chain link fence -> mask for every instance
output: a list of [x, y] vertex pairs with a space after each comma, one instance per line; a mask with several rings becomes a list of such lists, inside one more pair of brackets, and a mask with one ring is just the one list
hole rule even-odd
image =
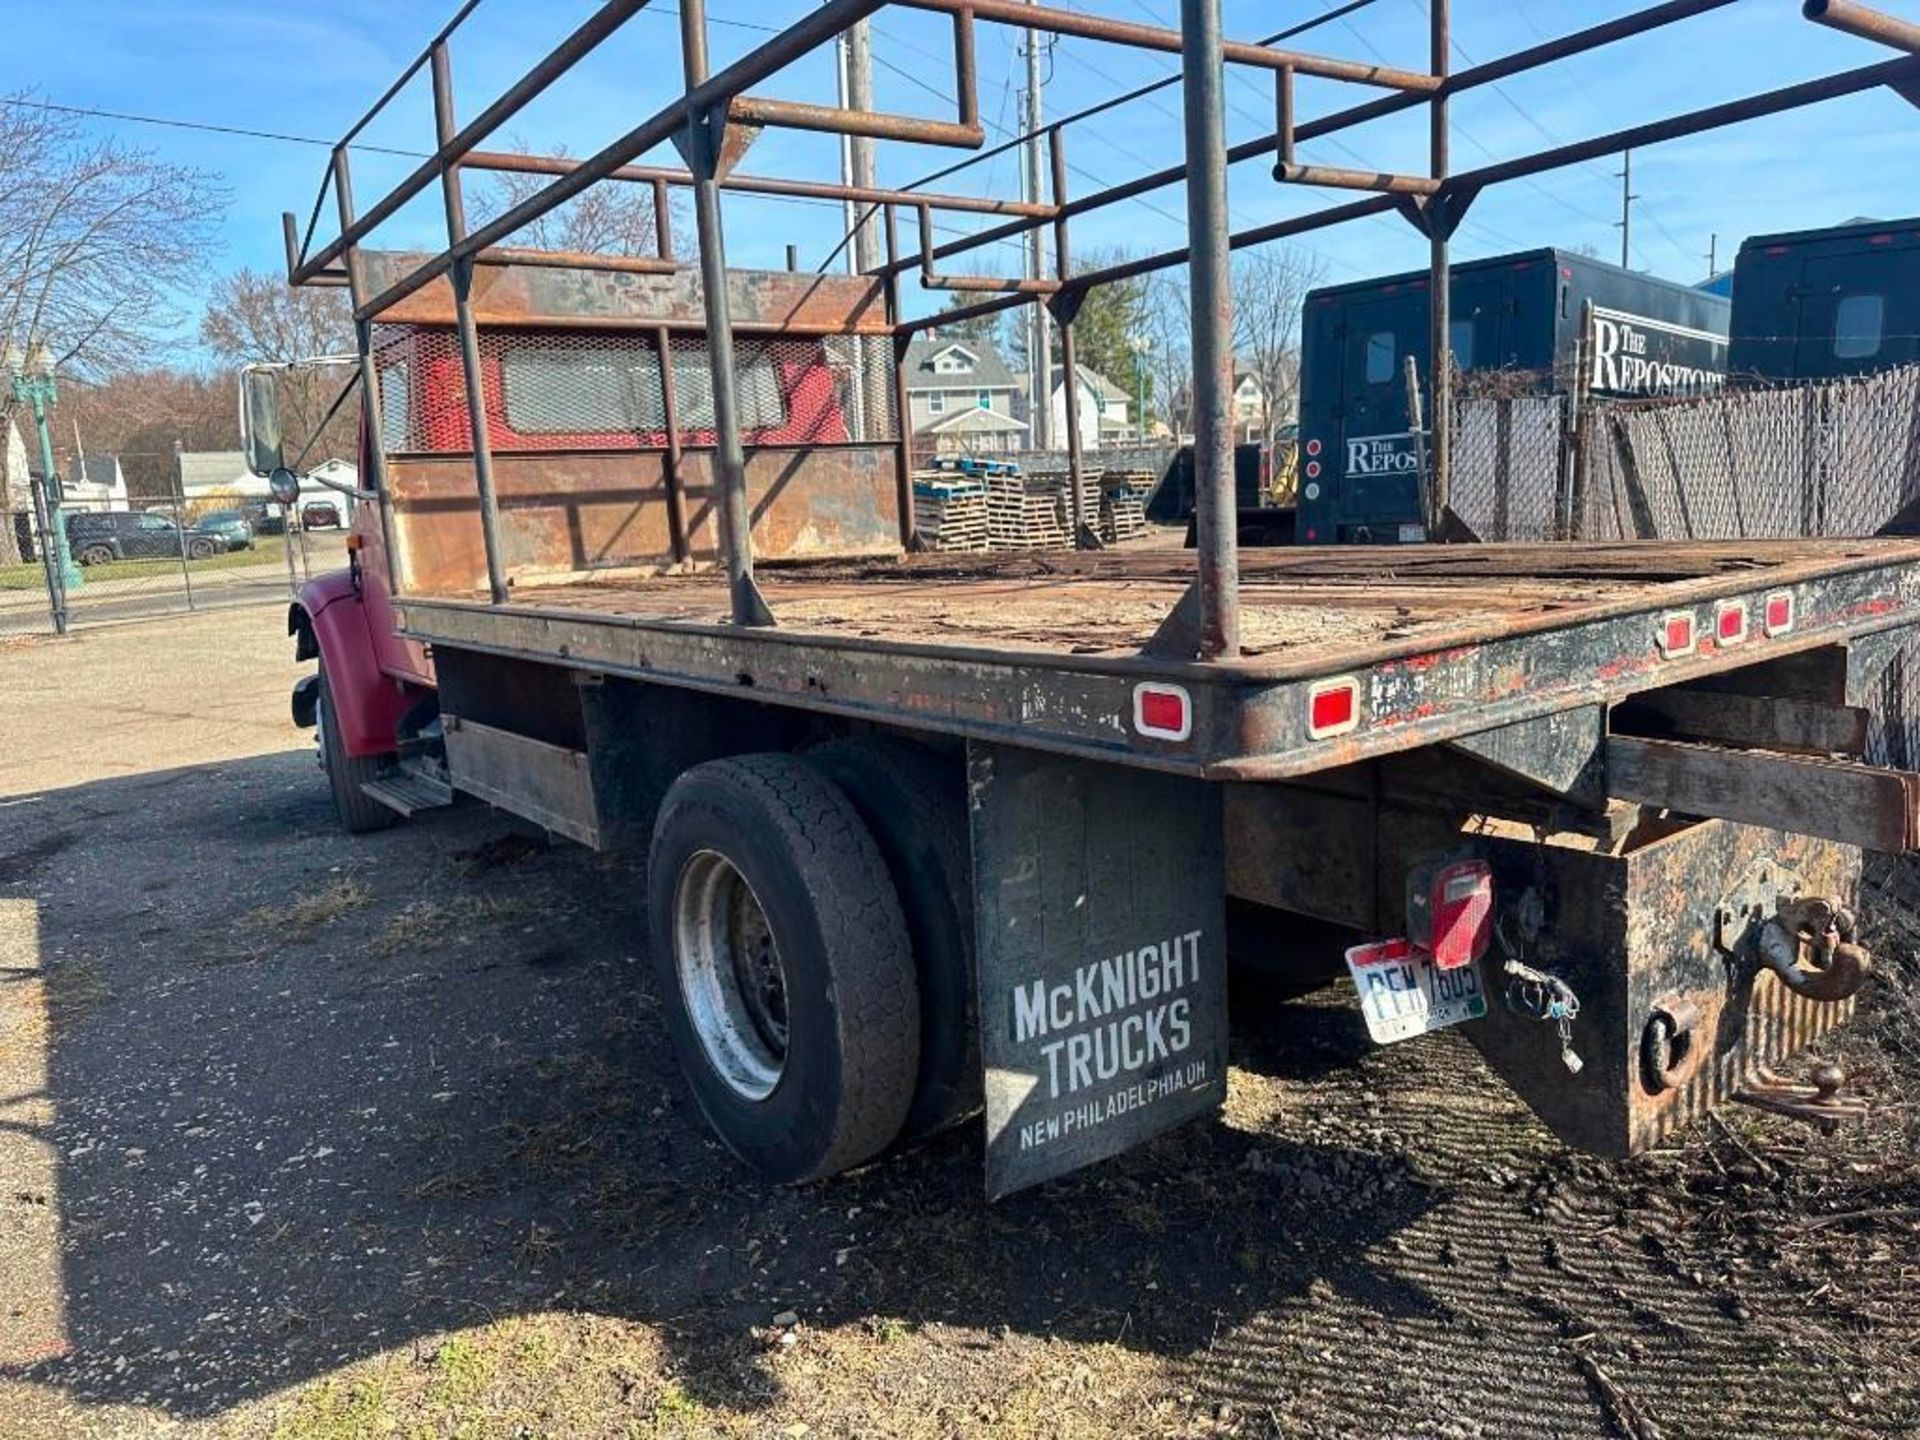
[[67, 540], [66, 566], [53, 542], [43, 501], [13, 520], [18, 562], [0, 564], [0, 639], [55, 632], [55, 611], [63, 605], [67, 628], [238, 605], [285, 601], [312, 574], [345, 566], [345, 502], [333, 508], [334, 523], [321, 528], [291, 527], [279, 506], [233, 499], [194, 501], [172, 499], [136, 500], [123, 510], [63, 509], [62, 518]]

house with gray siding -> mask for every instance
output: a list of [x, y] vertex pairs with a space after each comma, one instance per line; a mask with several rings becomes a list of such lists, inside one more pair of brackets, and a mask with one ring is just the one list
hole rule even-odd
[[1028, 449], [1029, 426], [1013, 414], [1016, 379], [995, 347], [985, 342], [933, 332], [915, 337], [908, 347], [905, 365], [909, 428], [917, 456], [926, 457], [938, 454], [1000, 454]]

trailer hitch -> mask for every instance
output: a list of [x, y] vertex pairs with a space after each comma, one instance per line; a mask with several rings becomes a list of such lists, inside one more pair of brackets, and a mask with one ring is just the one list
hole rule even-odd
[[1851, 911], [1838, 899], [1822, 897], [1782, 897], [1777, 902], [1775, 914], [1762, 925], [1754, 950], [1760, 962], [1796, 995], [1817, 1003], [1832, 1003], [1852, 999], [1861, 988], [1873, 968], [1870, 953], [1856, 941], [1856, 921]]
[[1763, 1069], [1732, 1095], [1737, 1102], [1815, 1125], [1824, 1133], [1832, 1133], [1842, 1121], [1858, 1121], [1868, 1116], [1868, 1103], [1864, 1097], [1839, 1093], [1847, 1078], [1839, 1066], [1829, 1063], [1817, 1067], [1811, 1077], [1812, 1085], [1795, 1084]]

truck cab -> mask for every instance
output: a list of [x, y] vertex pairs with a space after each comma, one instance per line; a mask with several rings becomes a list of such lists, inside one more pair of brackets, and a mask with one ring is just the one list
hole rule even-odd
[[1891, 221], [1857, 221], [1835, 227], [1752, 237], [1742, 243], [1734, 269], [1730, 369], [1740, 382], [1807, 381], [1870, 373], [1920, 361], [1920, 217]]

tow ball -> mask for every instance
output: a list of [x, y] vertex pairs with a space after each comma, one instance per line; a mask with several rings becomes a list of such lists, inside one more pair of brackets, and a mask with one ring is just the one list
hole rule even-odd
[[[1752, 946], [1757, 961], [1798, 997], [1816, 1003], [1840, 1003], [1854, 998], [1873, 969], [1870, 953], [1857, 942], [1855, 916], [1839, 899], [1816, 896], [1780, 896], [1773, 915], [1762, 924]], [[1733, 1096], [1742, 1103], [1816, 1125], [1824, 1132], [1831, 1132], [1840, 1121], [1864, 1119], [1868, 1105], [1863, 1097], [1841, 1094], [1846, 1077], [1839, 1066], [1826, 1062], [1812, 1072], [1810, 1085], [1794, 1083], [1762, 1067]]]

